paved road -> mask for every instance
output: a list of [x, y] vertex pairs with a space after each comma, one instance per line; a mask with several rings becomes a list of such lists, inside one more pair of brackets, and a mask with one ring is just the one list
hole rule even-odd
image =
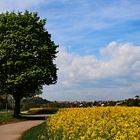
[[33, 115], [21, 114], [21, 118], [28, 120], [45, 120], [49, 117], [53, 115], [54, 114], [43, 114]]
[[27, 121], [10, 124], [2, 125], [0, 127], [0, 140], [18, 140], [21, 136], [23, 132], [31, 128], [32, 127], [33, 127], [42, 123], [43, 123], [43, 120], [36, 120], [32, 121]]

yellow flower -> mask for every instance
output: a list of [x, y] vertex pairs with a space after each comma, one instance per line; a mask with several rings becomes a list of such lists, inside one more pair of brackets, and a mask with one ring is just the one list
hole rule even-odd
[[[50, 140], [52, 139], [57, 140], [59, 136], [60, 137], [62, 137], [58, 139], [67, 140], [95, 140], [93, 139], [100, 140], [104, 140], [108, 139], [115, 140], [124, 140], [128, 139], [135, 140], [139, 140], [140, 138], [140, 108], [138, 107], [97, 107], [95, 108], [75, 108], [61, 109], [53, 116], [49, 119], [47, 120], [48, 130], [48, 134], [50, 137]], [[52, 136], [55, 138], [51, 138]]]

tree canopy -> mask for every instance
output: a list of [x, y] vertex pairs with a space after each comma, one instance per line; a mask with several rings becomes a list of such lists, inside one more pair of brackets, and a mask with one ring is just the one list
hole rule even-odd
[[[21, 98], [27, 96], [31, 96], [35, 94], [38, 89], [39, 91], [42, 87], [42, 85], [46, 85], [55, 84], [57, 81], [57, 69], [55, 63], [54, 65], [54, 60], [56, 56], [57, 51], [56, 50], [58, 46], [51, 40], [51, 36], [45, 28], [46, 20], [39, 17], [37, 13], [34, 13], [26, 11], [24, 13], [20, 12], [17, 13], [13, 12], [10, 13], [8, 12], [0, 14], [0, 94], [5, 93], [13, 95], [14, 99], [18, 102]], [[15, 107], [19, 104], [17, 103]]]

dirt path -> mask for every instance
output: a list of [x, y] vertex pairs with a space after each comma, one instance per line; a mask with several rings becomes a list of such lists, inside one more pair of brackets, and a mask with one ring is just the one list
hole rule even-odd
[[43, 120], [36, 120], [32, 121], [27, 121], [10, 124], [2, 125], [0, 127], [0, 140], [18, 140], [21, 136], [23, 132], [31, 128], [32, 127], [33, 127], [42, 123], [43, 123]]

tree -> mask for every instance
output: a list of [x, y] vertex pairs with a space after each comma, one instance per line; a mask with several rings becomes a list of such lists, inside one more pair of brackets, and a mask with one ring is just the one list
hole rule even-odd
[[12, 95], [15, 101], [15, 105], [14, 116], [18, 117], [20, 110], [20, 100], [24, 97], [30, 96], [34, 96], [41, 88], [42, 90], [42, 85], [46, 85], [55, 84], [57, 81], [57, 69], [55, 63], [54, 65], [54, 60], [56, 56], [57, 51], [56, 50], [58, 46], [51, 40], [51, 36], [45, 28], [46, 20], [40, 18], [37, 13], [34, 13], [26, 11], [24, 13], [18, 12], [19, 13], [12, 12], [10, 13], [8, 12], [0, 14], [0, 94], [8, 93]]
[[12, 96], [9, 94], [4, 94], [0, 95], [0, 109], [4, 109], [8, 112], [9, 109], [13, 109], [14, 100]]
[[49, 102], [51, 102], [47, 100], [37, 96], [33, 97], [23, 98], [21, 101], [21, 105], [23, 110], [30, 110], [28, 109], [33, 108], [38, 107], [36, 108], [41, 107], [47, 107]]

